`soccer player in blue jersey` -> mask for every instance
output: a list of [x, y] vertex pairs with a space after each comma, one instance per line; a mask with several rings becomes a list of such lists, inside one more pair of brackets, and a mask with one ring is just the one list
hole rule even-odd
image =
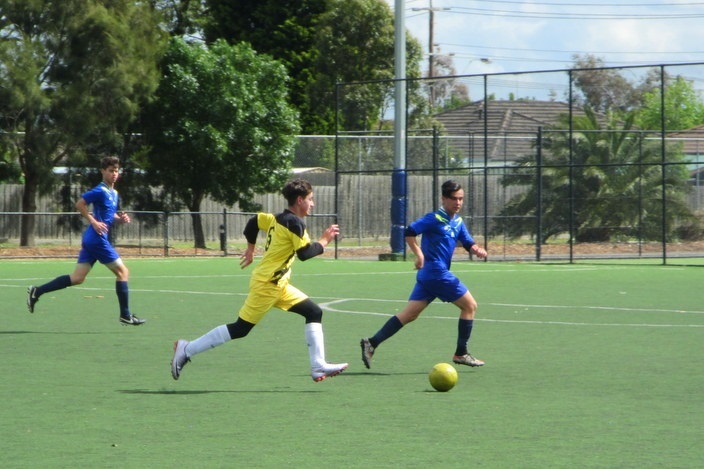
[[[83, 283], [96, 261], [105, 265], [116, 275], [116, 292], [120, 310], [119, 321], [124, 325], [142, 325], [145, 321], [131, 314], [129, 307], [128, 270], [117, 252], [108, 240], [108, 233], [114, 222], [130, 223], [130, 218], [125, 212], [118, 212], [119, 193], [113, 188], [119, 176], [120, 162], [118, 157], [110, 156], [101, 160], [102, 183], [82, 195], [75, 205], [80, 214], [90, 223], [82, 236], [82, 245], [74, 272], [69, 275], [62, 275], [49, 282], [39, 286], [29, 286], [28, 291], [27, 304], [29, 312], [33, 313], [37, 302], [43, 294], [62, 289]], [[92, 212], [87, 208], [92, 204]]]
[[[436, 297], [445, 302], [453, 302], [460, 310], [456, 348], [452, 359], [454, 363], [472, 366], [483, 366], [484, 362], [472, 356], [468, 350], [468, 344], [472, 330], [477, 303], [467, 288], [450, 270], [451, 260], [457, 244], [461, 244], [466, 250], [480, 258], [487, 258], [487, 252], [474, 242], [462, 219], [458, 214], [463, 205], [464, 191], [459, 183], [449, 180], [442, 184], [442, 206], [439, 210], [429, 213], [410, 224], [405, 231], [405, 240], [411, 251], [415, 254], [416, 282], [406, 307], [402, 311], [390, 318], [374, 336], [361, 339], [362, 359], [365, 366], [370, 369], [371, 360], [377, 347], [407, 324], [415, 320]], [[417, 243], [417, 235], [421, 235], [421, 245]]]
[[296, 179], [284, 185], [282, 193], [288, 203], [288, 208], [278, 215], [259, 213], [250, 219], [244, 229], [244, 234], [248, 244], [241, 257], [240, 266], [244, 268], [252, 264], [259, 230], [267, 233], [264, 256], [253, 271], [249, 285], [249, 293], [235, 322], [217, 327], [193, 341], [179, 340], [175, 342], [171, 369], [172, 377], [178, 380], [184, 366], [195, 355], [223, 344], [228, 341], [245, 337], [260, 320], [274, 307], [301, 315], [306, 320], [304, 329], [309, 353], [312, 379], [317, 382], [340, 373], [348, 367], [347, 363], [334, 364], [326, 362], [322, 324], [322, 309], [305, 294], [290, 284], [291, 267], [296, 257], [303, 261], [322, 254], [325, 247], [340, 233], [337, 224], [328, 227], [317, 242], [311, 242], [304, 220], [314, 206], [312, 187], [308, 181]]

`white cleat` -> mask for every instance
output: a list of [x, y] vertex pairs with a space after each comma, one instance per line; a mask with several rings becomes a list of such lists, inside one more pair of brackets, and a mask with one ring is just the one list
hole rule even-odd
[[321, 381], [329, 377], [333, 377], [339, 374], [343, 371], [348, 367], [348, 363], [333, 364], [327, 363], [319, 367], [312, 369], [311, 375], [313, 380], [317, 382]]
[[473, 367], [484, 366], [485, 362], [475, 357], [468, 353], [460, 356], [457, 355], [453, 356], [453, 362], [457, 364], [467, 365]]
[[185, 349], [189, 342], [185, 340], [177, 340], [174, 344], [174, 354], [171, 363], [171, 370], [172, 376], [174, 380], [178, 380], [180, 376], [182, 369], [185, 365], [185, 364], [191, 360], [186, 356]]

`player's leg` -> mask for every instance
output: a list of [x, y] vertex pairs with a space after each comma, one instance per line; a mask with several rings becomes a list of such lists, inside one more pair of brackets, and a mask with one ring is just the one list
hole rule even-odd
[[190, 362], [191, 357], [210, 349], [214, 348], [225, 343], [225, 342], [246, 336], [255, 325], [240, 318], [233, 323], [218, 326], [200, 337], [190, 342], [182, 339], [176, 341], [174, 345], [174, 355], [171, 364], [172, 377], [176, 380], [179, 379], [182, 370], [186, 363]]
[[434, 298], [433, 293], [427, 290], [421, 282], [416, 282], [414, 288], [409, 297], [409, 301], [404, 309], [400, 312], [386, 321], [384, 325], [371, 337], [361, 339], [360, 343], [362, 354], [362, 361], [367, 368], [370, 368], [371, 360], [374, 354], [375, 350], [380, 344], [394, 335], [405, 325], [415, 320]]
[[311, 375], [314, 381], [318, 382], [328, 377], [334, 376], [342, 372], [348, 367], [348, 363], [328, 363], [325, 356], [324, 335], [322, 325], [322, 308], [296, 289], [289, 285], [287, 289], [288, 298], [295, 301], [302, 296], [306, 299], [297, 302], [288, 308], [289, 311], [299, 314], [305, 318], [305, 336], [308, 349], [311, 368]]
[[453, 303], [460, 308], [460, 316], [458, 322], [458, 326], [457, 343], [455, 353], [453, 357], [453, 362], [470, 366], [483, 366], [484, 362], [471, 355], [468, 350], [468, 344], [471, 336], [475, 314], [477, 307], [477, 303], [469, 291], [465, 291], [465, 293]]
[[234, 323], [218, 326], [193, 341], [179, 339], [174, 344], [174, 353], [171, 363], [171, 370], [172, 376], [175, 380], [179, 379], [182, 369], [190, 360], [193, 356], [223, 344], [230, 340], [245, 337], [273, 306], [278, 300], [280, 291], [276, 286], [261, 282], [252, 285], [245, 301], [239, 312], [238, 318]]
[[393, 316], [377, 331], [375, 335], [369, 338], [368, 340], [372, 347], [376, 348], [383, 342], [397, 333], [402, 327], [416, 319], [428, 305], [430, 303], [425, 300], [410, 300], [402, 311]]
[[120, 257], [105, 263], [106, 267], [113, 272], [116, 277], [115, 289], [118, 300], [119, 308], [119, 321], [124, 325], [140, 325], [146, 321], [139, 318], [131, 313], [129, 306], [129, 289], [128, 285], [129, 275], [129, 270]]
[[382, 343], [397, 333], [405, 325], [415, 320], [429, 304], [429, 300], [415, 300], [411, 299], [407, 304], [405, 308], [400, 312], [388, 319], [380, 329], [371, 337], [361, 339], [360, 343], [362, 356], [362, 360], [366, 368], [370, 368], [372, 358], [377, 347]]
[[79, 262], [77, 263], [73, 273], [59, 276], [52, 280], [40, 286], [29, 286], [28, 291], [27, 304], [29, 312], [33, 314], [35, 305], [38, 301], [41, 295], [83, 283], [93, 264], [90, 262], [83, 261], [79, 255]]

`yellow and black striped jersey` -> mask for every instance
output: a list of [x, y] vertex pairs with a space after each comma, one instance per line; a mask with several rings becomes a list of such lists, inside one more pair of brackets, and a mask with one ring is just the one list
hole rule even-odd
[[304, 220], [288, 210], [284, 210], [281, 214], [275, 215], [268, 213], [259, 213], [250, 219], [244, 231], [245, 236], [249, 243], [255, 244], [258, 231], [266, 231], [265, 253], [261, 261], [255, 268], [252, 275], [252, 279], [267, 282], [278, 283], [283, 279], [290, 278], [290, 268], [296, 256], [304, 261], [322, 253], [324, 249], [320, 243], [316, 242], [311, 243]]

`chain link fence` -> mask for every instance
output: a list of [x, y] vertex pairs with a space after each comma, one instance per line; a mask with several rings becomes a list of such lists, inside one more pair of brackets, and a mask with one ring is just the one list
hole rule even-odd
[[[667, 84], [680, 77], [690, 83], [701, 102], [704, 88], [704, 63], [610, 69], [566, 70], [409, 80], [409, 102], [403, 168], [399, 168], [394, 154], [393, 103], [382, 107], [382, 125], [375, 131], [355, 119], [365, 105], [363, 96], [379, 96], [380, 87], [392, 96], [394, 81], [337, 85], [341, 128], [332, 136], [299, 136], [293, 174], [309, 179], [315, 188], [315, 214], [306, 220], [313, 240], [331, 223], [338, 223], [343, 233], [327, 255], [375, 258], [390, 252], [392, 185], [394, 174], [402, 170], [404, 193], [402, 208], [407, 223], [440, 205], [440, 185], [447, 179], [457, 179], [465, 189], [465, 203], [461, 214], [476, 239], [489, 249], [491, 259], [567, 261], [598, 258], [651, 258], [660, 262], [704, 257], [704, 125], [685, 128], [673, 127]], [[132, 212], [133, 224], [116, 227], [113, 237], [117, 246], [128, 255], [220, 255], [237, 253], [246, 245], [241, 231], [251, 214], [207, 200], [200, 211], [207, 248], [194, 248], [191, 212]], [[585, 80], [585, 73], [613, 72], [635, 83], [650, 83], [651, 92], [660, 93], [661, 107], [654, 110], [663, 125], [658, 131], [646, 131], [598, 108], [590, 115], [584, 105], [589, 101], [605, 107], [619, 105], [613, 89]], [[76, 213], [66, 213], [53, 197], [42, 198], [37, 214], [37, 246], [29, 255], [76, 255], [84, 223]], [[20, 214], [21, 186], [0, 185], [0, 257], [27, 256], [18, 245]], [[265, 212], [279, 213], [286, 205], [280, 194], [264, 194], [255, 198]], [[83, 188], [68, 187], [69, 194], [80, 194]], [[417, 118], [428, 114], [427, 109], [432, 108], [432, 120]], [[458, 260], [469, 256], [462, 250], [457, 251]]]

